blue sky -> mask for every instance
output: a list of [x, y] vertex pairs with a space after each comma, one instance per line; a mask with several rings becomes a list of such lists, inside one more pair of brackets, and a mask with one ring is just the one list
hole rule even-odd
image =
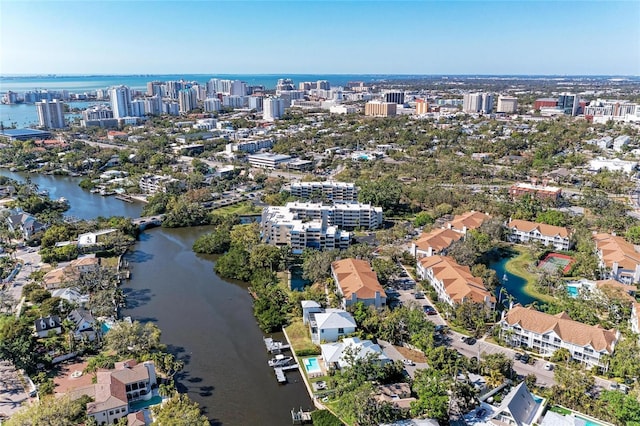
[[312, 73], [461, 74], [640, 74], [640, 1], [591, 1], [574, 2], [552, 1], [409, 1], [322, 1], [251, 2], [235, 1], [58, 1], [0, 0], [0, 74], [42, 74], [219, 73]]

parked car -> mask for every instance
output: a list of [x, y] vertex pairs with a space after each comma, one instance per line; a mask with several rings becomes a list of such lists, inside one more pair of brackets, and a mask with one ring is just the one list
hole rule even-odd
[[553, 364], [552, 364], [548, 362], [544, 364], [544, 369], [548, 371], [552, 370], [553, 368]]
[[407, 359], [403, 359], [402, 362], [405, 365], [409, 366], [413, 366], [416, 364], [411, 360]]
[[416, 292], [414, 295], [415, 299], [424, 299], [425, 297], [425, 295], [421, 292]]
[[[436, 315], [437, 313], [435, 309], [431, 306], [430, 305], [427, 305], [423, 306], [423, 308], [424, 312], [428, 315]], [[424, 295], [423, 296], [424, 298]]]
[[618, 390], [619, 388], [619, 387], [618, 383], [614, 382], [611, 382], [610, 387], [611, 390]]
[[521, 360], [521, 359], [523, 355], [522, 353], [516, 352], [514, 356], [514, 360]]
[[470, 337], [466, 339], [465, 343], [469, 345], [473, 345], [475, 344], [477, 340], [474, 338], [472, 337]]
[[521, 363], [526, 364], [528, 364], [530, 357], [528, 354], [522, 354], [521, 358], [520, 359]]

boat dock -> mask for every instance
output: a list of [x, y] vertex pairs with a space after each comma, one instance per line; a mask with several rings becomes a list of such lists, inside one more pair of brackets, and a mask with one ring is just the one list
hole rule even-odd
[[272, 354], [278, 354], [282, 352], [282, 350], [290, 349], [290, 345], [286, 344], [283, 344], [283, 343], [279, 341], [275, 341], [271, 338], [265, 338], [267, 337], [263, 338], [267, 351], [271, 353]]
[[311, 413], [307, 411], [303, 411], [301, 407], [300, 410], [296, 411], [292, 409], [291, 411], [292, 419], [292, 425], [312, 424], [312, 422]]
[[298, 369], [298, 364], [292, 364], [292, 365], [281, 367], [274, 367], [274, 370], [278, 383], [286, 383], [287, 379], [285, 373], [287, 371]]
[[133, 203], [133, 201], [132, 197], [129, 196], [124, 194], [118, 194], [120, 195], [116, 195], [115, 198], [126, 202], [129, 203]]

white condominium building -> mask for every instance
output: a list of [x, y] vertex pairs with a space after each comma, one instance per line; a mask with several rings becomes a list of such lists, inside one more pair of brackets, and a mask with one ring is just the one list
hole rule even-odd
[[330, 181], [323, 182], [292, 182], [290, 191], [292, 196], [297, 198], [306, 199], [312, 198], [316, 194], [320, 194], [328, 200], [339, 201], [346, 201], [353, 202], [357, 201], [358, 190], [354, 183]]
[[383, 213], [381, 207], [375, 207], [369, 204], [353, 203], [338, 203], [331, 205], [324, 205], [321, 203], [299, 202], [289, 202], [285, 207], [290, 211], [296, 213], [303, 220], [324, 220], [328, 225], [346, 229], [354, 229], [358, 228], [371, 229], [375, 229], [379, 227], [383, 224]]
[[64, 128], [65, 126], [63, 102], [59, 100], [55, 99], [50, 101], [44, 100], [35, 103], [39, 120], [39, 125], [49, 129]]
[[321, 250], [340, 249], [348, 248], [351, 236], [349, 232], [342, 231], [333, 226], [328, 226], [326, 220], [316, 220], [308, 221], [303, 219], [296, 213], [291, 211], [285, 206], [270, 206], [263, 209], [261, 225], [262, 237], [267, 244], [279, 246], [289, 245], [295, 254], [299, 254], [306, 248], [313, 248]]

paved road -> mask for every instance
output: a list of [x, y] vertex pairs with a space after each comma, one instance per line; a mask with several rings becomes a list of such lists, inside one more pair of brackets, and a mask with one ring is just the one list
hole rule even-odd
[[13, 365], [7, 361], [0, 361], [0, 421], [5, 417], [9, 417], [21, 408], [21, 404], [28, 400], [28, 396], [24, 389], [19, 377], [19, 374]]
[[22, 261], [22, 265], [21, 269], [12, 282], [7, 285], [7, 290], [11, 295], [17, 304], [22, 299], [22, 287], [29, 282], [29, 275], [40, 268], [41, 257], [37, 251], [37, 250], [25, 248], [17, 251], [15, 253], [17, 259]]

